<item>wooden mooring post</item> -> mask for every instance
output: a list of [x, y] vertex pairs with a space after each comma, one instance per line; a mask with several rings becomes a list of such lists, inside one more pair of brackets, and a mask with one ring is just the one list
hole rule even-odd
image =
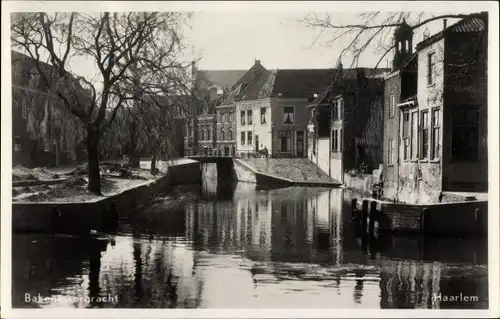
[[357, 210], [358, 212], [357, 205], [357, 200], [355, 197], [351, 202], [351, 220], [354, 221], [356, 220]]
[[375, 221], [379, 220], [378, 219], [377, 202], [373, 201], [372, 200], [370, 204], [369, 217], [368, 230], [368, 234], [370, 238], [374, 236], [374, 229]]
[[364, 199], [362, 203], [361, 219], [361, 223], [362, 233], [365, 234], [367, 230], [368, 214], [369, 213], [368, 210], [369, 204], [368, 200]]
[[422, 211], [421, 216], [421, 234], [424, 235], [430, 231], [429, 223], [430, 221], [430, 217], [429, 210], [428, 208], [424, 208]]

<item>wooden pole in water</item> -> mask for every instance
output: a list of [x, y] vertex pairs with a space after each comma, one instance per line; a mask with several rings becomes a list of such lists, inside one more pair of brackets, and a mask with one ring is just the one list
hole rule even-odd
[[352, 220], [355, 220], [357, 208], [357, 200], [355, 197], [353, 200], [352, 198], [351, 205], [351, 214]]
[[373, 201], [370, 204], [369, 219], [368, 232], [370, 237], [372, 237], [374, 234], [374, 227], [375, 221], [377, 217], [377, 202]]
[[429, 216], [429, 210], [428, 208], [424, 208], [422, 211], [421, 220], [421, 234], [424, 235], [425, 235], [428, 230]]
[[363, 200], [362, 205], [361, 223], [363, 234], [365, 234], [367, 230], [367, 226], [368, 210], [368, 200]]

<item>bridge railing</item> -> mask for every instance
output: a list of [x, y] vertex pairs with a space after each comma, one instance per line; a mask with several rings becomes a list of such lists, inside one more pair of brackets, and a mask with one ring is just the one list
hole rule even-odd
[[184, 152], [184, 156], [187, 157], [192, 157], [196, 156], [203, 157], [224, 157], [231, 156], [231, 155], [224, 152], [224, 150], [218, 149], [205, 149], [200, 151], [196, 150], [187, 150]]
[[262, 150], [258, 151], [237, 151], [236, 153], [236, 157], [243, 158], [301, 158], [306, 157], [306, 154], [297, 154], [299, 153], [293, 151], [285, 152], [279, 152], [275, 151], [271, 152], [267, 152]]
[[192, 157], [196, 156], [203, 157], [226, 157], [230, 156], [240, 158], [301, 158], [306, 157], [306, 154], [299, 154], [295, 151], [283, 152], [276, 152], [278, 151], [269, 152], [264, 150], [256, 151], [255, 150], [249, 151], [236, 151], [235, 155], [230, 152], [228, 153], [221, 149], [207, 149], [201, 150], [191, 149], [185, 151], [184, 154], [185, 157]]

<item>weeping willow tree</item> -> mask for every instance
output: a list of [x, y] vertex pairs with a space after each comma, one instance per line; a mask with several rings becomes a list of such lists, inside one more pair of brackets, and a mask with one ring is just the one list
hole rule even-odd
[[[60, 164], [59, 163], [61, 151], [67, 153], [72, 159], [76, 159], [77, 155], [77, 147], [83, 140], [85, 135], [85, 131], [81, 122], [65, 108], [62, 100], [56, 95], [49, 91], [49, 87], [42, 81], [35, 68], [32, 68], [32, 64], [29, 57], [13, 52], [12, 67], [13, 80], [12, 91], [13, 105], [20, 109], [21, 114], [25, 121], [25, 128], [31, 140], [36, 141], [39, 147], [41, 146], [45, 149], [51, 149], [55, 151], [56, 157], [56, 165]], [[46, 68], [51, 68], [47, 64]]]
[[150, 96], [141, 100], [141, 103], [137, 103], [132, 107], [123, 108], [117, 115], [115, 121], [110, 128], [105, 134], [102, 140], [102, 148], [105, 156], [111, 158], [120, 158], [125, 155], [128, 159], [128, 164], [133, 167], [138, 167], [140, 157], [151, 157], [151, 171], [155, 172], [156, 162], [157, 158], [167, 160], [176, 154], [174, 146], [177, 135], [176, 136], [175, 118], [185, 116], [186, 106], [189, 102], [190, 97], [185, 95], [177, 97], [167, 97], [160, 95], [158, 96]]
[[[183, 83], [184, 77], [180, 79], [174, 78], [178, 74], [185, 74], [191, 63], [182, 63], [181, 54], [184, 50], [182, 31], [190, 15], [182, 12], [60, 13], [27, 12], [13, 15], [11, 21], [11, 39], [13, 47], [27, 54], [35, 61], [34, 65], [44, 82], [49, 86], [51, 91], [61, 99], [65, 108], [79, 119], [85, 130], [89, 177], [89, 191], [101, 195], [99, 162], [100, 142], [103, 135], [113, 123], [119, 111], [129, 101], [140, 101], [141, 96], [160, 92], [166, 95], [183, 91], [187, 84]], [[91, 79], [76, 77], [71, 73], [71, 65], [75, 58], [84, 59], [90, 68], [95, 69], [95, 76]], [[43, 65], [50, 64], [57, 75], [53, 78]]]

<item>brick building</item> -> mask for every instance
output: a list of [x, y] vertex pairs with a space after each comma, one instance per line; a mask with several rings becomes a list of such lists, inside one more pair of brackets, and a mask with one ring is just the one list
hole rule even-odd
[[393, 70], [386, 80], [384, 121], [386, 133], [384, 137], [384, 196], [411, 203], [437, 202], [441, 200], [443, 193], [451, 191], [486, 191], [488, 178], [487, 139], [487, 72], [486, 68], [487, 54], [487, 26], [488, 18], [486, 14], [476, 14], [464, 19], [450, 26], [446, 26], [446, 19], [442, 31], [425, 39], [416, 46], [416, 53], [412, 52], [412, 34], [410, 26], [404, 25], [395, 31], [396, 51]]
[[266, 148], [271, 155], [277, 157], [307, 157], [307, 110], [306, 105], [310, 102], [314, 92], [319, 92], [331, 82], [333, 71], [328, 69], [313, 69], [267, 70], [263, 67], [258, 59], [249, 71], [247, 78], [241, 82], [240, 86], [233, 92], [236, 110], [236, 153], [254, 153]]
[[328, 87], [324, 90], [308, 105], [309, 111], [309, 122], [308, 157], [322, 170], [330, 176], [338, 180], [343, 180], [343, 173], [349, 169], [356, 168], [362, 163], [371, 167], [378, 167], [382, 162], [382, 150], [380, 146], [382, 142], [383, 128], [382, 116], [383, 108], [383, 81], [382, 74], [388, 70], [382, 69], [367, 69], [363, 68], [345, 69], [345, 71], [340, 64], [335, 70], [335, 76]]
[[[11, 51], [12, 67], [12, 111], [13, 165], [20, 165], [28, 167], [68, 165], [85, 160], [85, 147], [84, 140], [85, 132], [79, 120], [73, 116], [55, 93], [51, 92], [49, 83], [44, 81], [35, 66], [35, 61], [28, 56], [15, 51]], [[42, 69], [50, 81], [56, 77], [53, 67], [48, 64], [42, 64]], [[86, 94], [83, 88], [80, 93]]]
[[[221, 105], [227, 95], [234, 86], [243, 76], [248, 71], [244, 70], [199, 70], [193, 61], [192, 66], [193, 90], [202, 107], [194, 110], [192, 115], [184, 118], [184, 141], [183, 150], [185, 155], [193, 155], [208, 152], [214, 153], [230, 151], [234, 154], [234, 141], [226, 139], [232, 136], [230, 128], [234, 129], [231, 123], [234, 122], [234, 113], [231, 117], [231, 107]], [[217, 143], [218, 139], [222, 138], [221, 128], [225, 128], [224, 135], [224, 140]], [[225, 123], [216, 124], [224, 119]]]
[[225, 156], [234, 156], [236, 152], [236, 137], [235, 104], [230, 104], [228, 105], [220, 105], [216, 107], [216, 138], [215, 147], [218, 153], [219, 154]]

